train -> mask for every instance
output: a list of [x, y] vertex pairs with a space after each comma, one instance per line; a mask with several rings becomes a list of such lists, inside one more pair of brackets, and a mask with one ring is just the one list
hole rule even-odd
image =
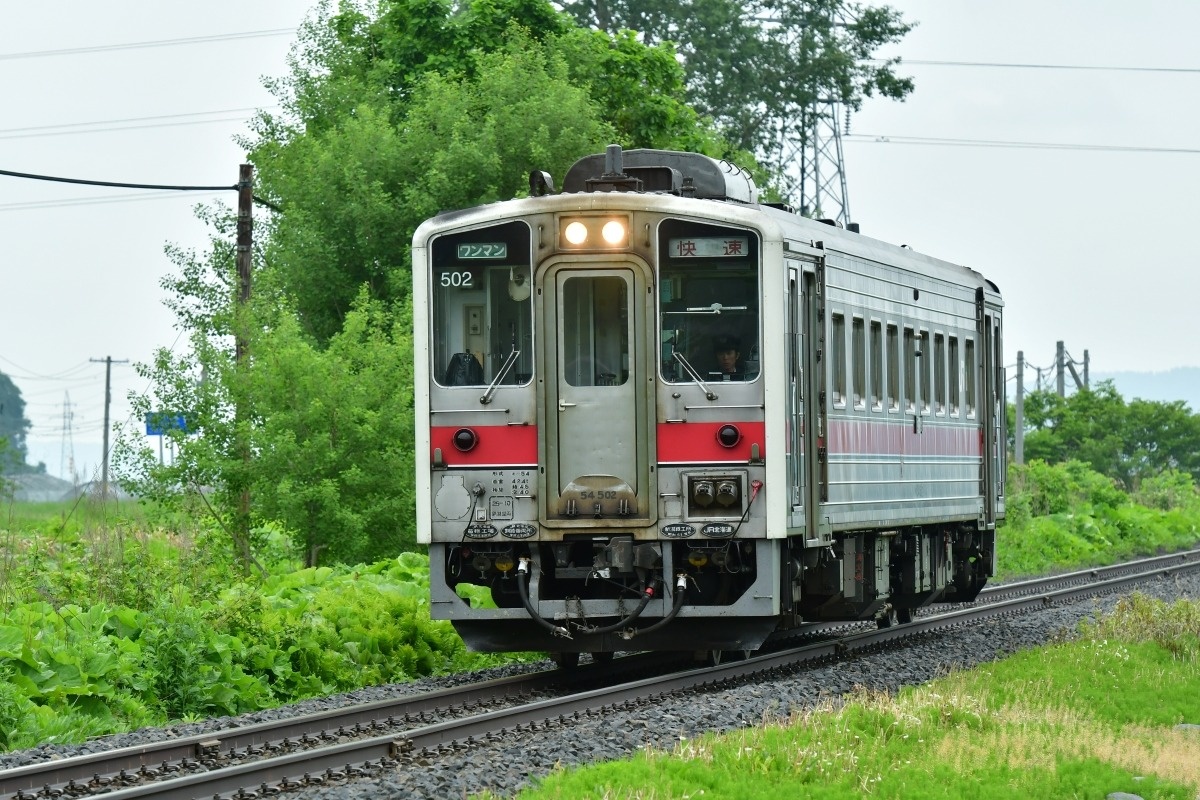
[[856, 225], [806, 218], [782, 203], [763, 202], [749, 171], [703, 154], [613, 146], [574, 162], [557, 191], [548, 172], [531, 171], [528, 196], [439, 214], [418, 226], [413, 243], [417, 533], [430, 555], [430, 615], [450, 621], [471, 650], [548, 652], [564, 666], [625, 651], [680, 651], [711, 660], [754, 652], [774, 637], [832, 620], [902, 625], [928, 604], [972, 601], [996, 569], [996, 531], [1005, 509], [1005, 375], [1002, 345], [1003, 302], [996, 284], [969, 268], [867, 237]]

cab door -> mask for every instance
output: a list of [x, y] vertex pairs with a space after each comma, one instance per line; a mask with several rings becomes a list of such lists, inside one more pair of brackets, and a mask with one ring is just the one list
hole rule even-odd
[[542, 315], [545, 334], [540, 337], [544, 366], [543, 461], [547, 469], [543, 509], [546, 520], [609, 520], [616, 526], [649, 515], [649, 430], [647, 416], [647, 366], [645, 354], [649, 324], [645, 270], [635, 263], [606, 263], [591, 265], [561, 264], [550, 267], [543, 282]]

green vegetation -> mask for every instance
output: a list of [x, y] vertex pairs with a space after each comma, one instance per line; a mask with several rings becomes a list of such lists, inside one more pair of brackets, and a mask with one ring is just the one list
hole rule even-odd
[[760, 154], [776, 173], [785, 172], [790, 148], [807, 140], [812, 109], [830, 98], [847, 109], [859, 110], [865, 97], [877, 96], [902, 101], [914, 88], [913, 80], [894, 73], [901, 60], [876, 58], [875, 53], [885, 45], [900, 41], [912, 28], [896, 9], [886, 5], [873, 7], [836, 0], [668, 0], [611, 3], [606, 0], [564, 0], [562, 7], [582, 24], [616, 35], [624, 29], [632, 29], [648, 43], [675, 42], [685, 71], [686, 99], [704, 116], [713, 119], [722, 135], [738, 147]]
[[[648, 40], [620, 27], [615, 15], [590, 28], [545, 0], [349, 0], [323, 1], [299, 31], [288, 74], [268, 82], [281, 111], [259, 115], [244, 145], [255, 168], [254, 194], [273, 209], [256, 213], [250, 283], [236, 270], [235, 219], [219, 205], [200, 212], [212, 232], [208, 252], [169, 251], [178, 271], [163, 283], [187, 343], [137, 367], [151, 391], [132, 401], [134, 416], [164, 409], [187, 424], [165, 432], [176, 456], [172, 464], [160, 465], [138, 430], [128, 429], [114, 448], [114, 472], [136, 495], [204, 515], [237, 544], [233, 566], [241, 573], [257, 570], [258, 531], [275, 524], [293, 539], [306, 564], [371, 562], [414, 546], [411, 381], [412, 276], [409, 249], [415, 227], [433, 214], [526, 195], [530, 170], [546, 170], [558, 181], [576, 159], [615, 142], [627, 148], [674, 148], [706, 153], [752, 169], [761, 186], [779, 185], [778, 176], [759, 168], [751, 147], [765, 160], [780, 150], [758, 134], [801, 136], [807, 129], [797, 108], [814, 95], [831, 96], [853, 108], [871, 93], [901, 99], [912, 87], [872, 56], [909, 30], [896, 12], [827, 0], [779, 7], [802, 38], [784, 43], [759, 19], [766, 6], [709, 1], [686, 12], [720, 32], [721, 42], [685, 42], [683, 59], [660, 26]], [[715, 99], [710, 78], [719, 70], [730, 93]], [[703, 67], [707, 58], [723, 58], [730, 70]]]
[[301, 569], [290, 555], [288, 538], [273, 530], [256, 531], [263, 544], [266, 577], [240, 581], [228, 574], [229, 540], [216, 530], [156, 527], [139, 506], [14, 506], [0, 532], [0, 747], [13, 750], [48, 742], [77, 742], [99, 735], [180, 720], [240, 713], [370, 685], [408, 681], [422, 676], [482, 668], [511, 658], [468, 653], [449, 623], [430, 621], [428, 613], [428, 559], [415, 552], [367, 565]]
[[8, 375], [0, 370], [0, 498], [4, 495], [4, 486], [2, 479], [4, 475], [25, 472], [44, 471], [44, 465], [40, 465], [38, 469], [31, 467], [25, 463], [27, 453], [26, 436], [31, 425], [25, 414], [25, 402], [19, 389]]
[[[82, 502], [75, 505], [9, 505], [0, 528], [0, 704], [0, 747], [21, 748], [47, 741], [76, 742], [89, 737], [174, 720], [238, 713], [360, 687], [503, 663], [511, 656], [469, 654], [448, 623], [428, 619], [428, 558], [414, 552], [355, 566], [303, 567], [306, 540], [277, 524], [256, 527], [251, 534], [261, 569], [242, 575], [229, 571], [234, 544], [206, 506], [190, 509], [154, 503], [101, 505]], [[1008, 525], [1000, 532], [1001, 571], [1007, 576], [1071, 569], [1165, 549], [1192, 548], [1200, 537], [1200, 500], [1188, 474], [1172, 472], [1144, 481], [1134, 499], [1076, 461], [1055, 466], [1038, 462], [1011, 472]], [[1156, 644], [1195, 660], [1185, 635]], [[349, 536], [377, 525], [348, 517], [339, 520]], [[322, 377], [316, 372], [292, 377], [297, 388]], [[1138, 623], [1141, 630], [1166, 630], [1165, 626]], [[472, 602], [491, 602], [482, 588]], [[304, 364], [305, 349], [287, 355]], [[365, 376], [371, 365], [353, 366]], [[343, 435], [355, 435], [348, 419]]]
[[1148, 798], [1194, 799], [1200, 791], [1200, 729], [1182, 729], [1181, 723], [1200, 724], [1200, 601], [1181, 601], [1168, 605], [1136, 595], [1121, 601], [1113, 614], [1081, 630], [1077, 639], [948, 676], [926, 685], [902, 689], [896, 696], [860, 691], [757, 729], [681, 741], [672, 752], [645, 752], [631, 759], [554, 774], [519, 798], [655, 798], [714, 797], [901, 798], [905, 800], [1026, 797], [1033, 798], [1102, 797], [1119, 790]]
[[1006, 521], [999, 533], [999, 577], [1006, 578], [1113, 563], [1123, 559], [1193, 548], [1200, 539], [1200, 496], [1190, 474], [1172, 469], [1142, 480], [1137, 491], [1128, 496], [1112, 480], [1093, 471], [1079, 461], [1067, 461], [1053, 466], [1037, 459], [1024, 466], [1010, 466]]
[[[1165, 402], [1136, 399], [1126, 402], [1109, 380], [1077, 392], [1064, 398], [1051, 391], [1032, 392], [1024, 400], [1024, 454], [1029, 461], [1039, 459], [1055, 464], [1070, 460], [1080, 461], [1116, 482], [1127, 491], [1137, 491], [1144, 479], [1152, 478], [1168, 470], [1176, 470], [1190, 474], [1193, 480], [1200, 480], [1200, 414], [1193, 413], [1183, 401]], [[1015, 408], [1009, 405], [1009, 431], [1015, 431]]]

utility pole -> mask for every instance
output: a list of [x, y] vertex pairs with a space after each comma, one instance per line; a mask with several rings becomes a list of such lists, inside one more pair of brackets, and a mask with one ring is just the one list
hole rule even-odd
[[1075, 368], [1077, 362], [1072, 359], [1068, 359], [1063, 340], [1058, 340], [1056, 350], [1056, 359], [1057, 393], [1059, 397], [1065, 397], [1065, 371], [1069, 370], [1075, 383], [1077, 389], [1081, 390], [1089, 387], [1089, 372], [1090, 356], [1088, 350], [1084, 350], [1083, 373], [1082, 379]]
[[88, 359], [94, 363], [106, 363], [105, 397], [103, 430], [101, 496], [102, 500], [107, 500], [108, 492], [109, 433], [109, 428], [111, 397], [111, 368], [113, 363], [128, 363], [128, 359], [114, 361], [110, 355], [102, 359]]
[[[237, 370], [240, 376], [246, 367], [249, 343], [248, 336], [252, 271], [253, 225], [253, 164], [242, 164], [239, 169], [236, 262], [238, 277], [238, 289], [235, 328], [235, 354]], [[239, 495], [237, 518], [234, 525], [234, 537], [241, 554], [243, 566], [251, 564], [253, 558], [249, 545], [250, 511], [250, 496], [248, 487], [244, 482]], [[240, 381], [235, 405], [235, 419], [240, 423], [245, 419], [244, 381]], [[250, 446], [244, 439], [239, 444], [243, 461], [248, 463], [250, 459]], [[242, 480], [247, 480], [244, 473]]]
[[1014, 436], [1015, 440], [1014, 455], [1015, 464], [1024, 464], [1023, 443], [1023, 424], [1024, 382], [1023, 378], [1024, 364], [1024, 351], [1018, 351], [1017, 356], [1016, 388], [1015, 397], [1015, 411]]
[[1064, 370], [1065, 364], [1065, 350], [1063, 340], [1058, 340], [1056, 344], [1056, 355], [1055, 359], [1056, 371], [1056, 386], [1057, 394], [1060, 398], [1065, 397], [1065, 374]]

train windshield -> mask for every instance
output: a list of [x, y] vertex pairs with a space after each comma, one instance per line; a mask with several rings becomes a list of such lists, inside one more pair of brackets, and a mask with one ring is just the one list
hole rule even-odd
[[669, 219], [662, 224], [659, 237], [660, 361], [664, 381], [690, 383], [698, 377], [705, 381], [751, 381], [759, 374], [760, 290], [759, 267], [759, 238], [754, 231]]
[[525, 384], [531, 381], [534, 361], [532, 334], [532, 296], [530, 230], [524, 222], [515, 222], [438, 237], [432, 244], [432, 349], [434, 379], [443, 386], [488, 386], [499, 377], [501, 385]]

